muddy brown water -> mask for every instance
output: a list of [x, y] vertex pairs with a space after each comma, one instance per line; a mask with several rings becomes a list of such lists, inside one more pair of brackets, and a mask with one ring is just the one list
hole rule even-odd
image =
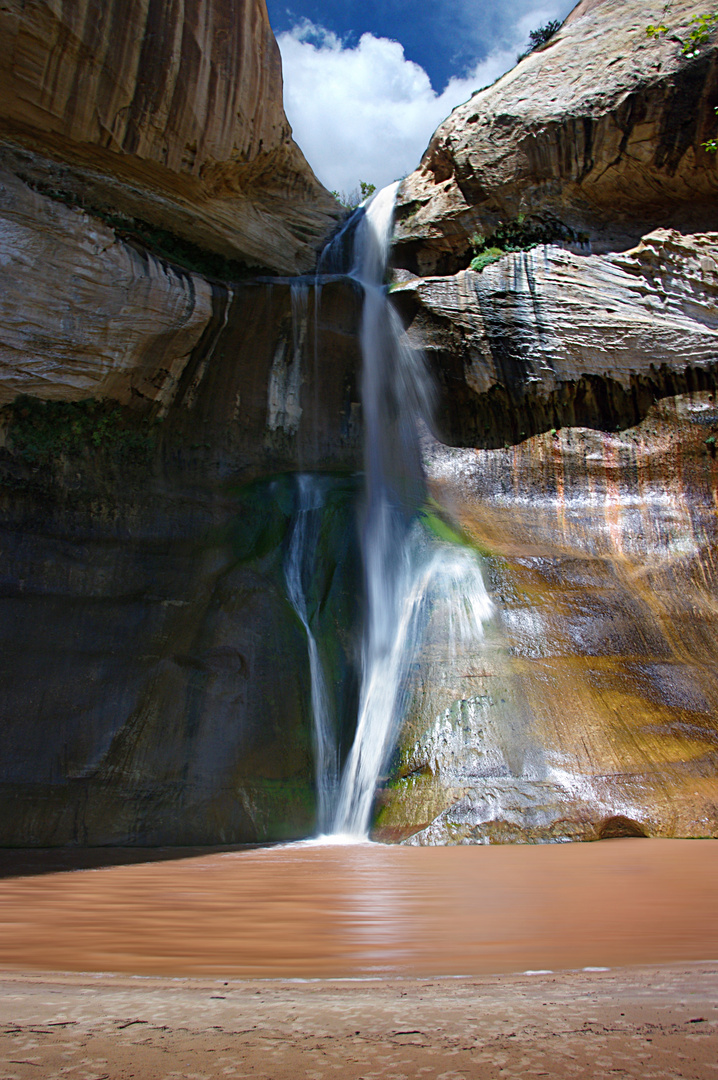
[[58, 854], [49, 855], [51, 872], [37, 874], [38, 860], [15, 858], [24, 876], [7, 876], [0, 883], [0, 967], [10, 970], [113, 972], [147, 975], [293, 978], [441, 975], [462, 975], [651, 964], [718, 958], [718, 840], [621, 839], [585, 844], [428, 848], [380, 846], [293, 846], [202, 854], [93, 869], [57, 870]]

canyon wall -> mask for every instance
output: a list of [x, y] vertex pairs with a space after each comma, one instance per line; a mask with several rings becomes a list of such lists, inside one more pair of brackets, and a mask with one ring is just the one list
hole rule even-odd
[[[293, 144], [282, 108], [278, 53], [261, 0], [98, 5], [84, 0], [8, 1], [0, 13], [0, 541], [5, 556], [0, 599], [0, 844], [178, 844], [259, 841], [307, 835], [314, 827], [315, 790], [306, 632], [286, 596], [285, 565], [297, 508], [296, 472], [322, 472], [326, 500], [306, 606], [324, 660], [343, 747], [356, 720], [363, 603], [357, 532], [362, 419], [358, 392], [360, 293], [346, 277], [292, 280], [275, 276], [309, 270], [340, 212]], [[556, 36], [451, 115], [399, 192], [392, 297], [413, 347], [424, 350], [439, 385], [438, 409], [423, 443], [433, 514], [453, 538], [481, 556], [495, 611], [483, 641], [450, 652], [448, 627], [432, 624], [412, 677], [407, 721], [378, 802], [377, 837], [414, 843], [537, 841], [624, 835], [717, 835], [716, 388], [718, 353], [718, 231], [715, 157], [701, 145], [717, 133], [716, 48], [712, 38], [689, 57], [679, 47], [702, 4], [676, 0], [669, 33], [651, 41], [644, 29], [659, 16], [645, 0], [588, 0], [579, 4]], [[468, 266], [480, 246], [490, 251], [482, 270]]]
[[447, 627], [432, 626], [415, 677], [408, 719], [379, 803], [377, 836], [414, 843], [531, 842], [633, 835], [718, 836], [718, 613], [715, 600], [718, 413], [715, 400], [718, 346], [716, 155], [703, 145], [718, 129], [715, 34], [687, 56], [681, 49], [703, 5], [679, 2], [662, 12], [669, 32], [654, 41], [645, 31], [661, 14], [639, 0], [579, 3], [555, 37], [453, 113], [433, 138], [419, 168], [401, 185], [392, 294], [414, 347], [424, 349], [442, 390], [425, 456], [432, 494], [460, 526], [459, 540], [481, 554], [495, 610], [485, 641], [447, 652]]
[[484, 641], [447, 651], [447, 626], [432, 626], [416, 675], [408, 718], [393, 765], [393, 780], [382, 791], [377, 836], [391, 841], [409, 837], [411, 843], [534, 842], [632, 835], [701, 837], [718, 835], [718, 628], [716, 571], [718, 464], [715, 453], [718, 416], [714, 392], [704, 391], [660, 400], [640, 424], [612, 432], [573, 427], [528, 438], [504, 450], [467, 450], [429, 444], [425, 453], [433, 494], [461, 525], [462, 541], [479, 552], [495, 610]]
[[[706, 9], [694, 0], [676, 0], [663, 14], [646, 0], [588, 0], [577, 5], [556, 35], [490, 86], [478, 92], [451, 114], [435, 133], [418, 169], [403, 182], [397, 212], [394, 264], [420, 274], [453, 273], [469, 264], [472, 235], [489, 236], [499, 224], [523, 218], [549, 226], [560, 224], [588, 237], [594, 251], [626, 249], [655, 227], [675, 227], [687, 232], [717, 229], [716, 204], [718, 173], [715, 154], [706, 153], [701, 144], [716, 135], [715, 107], [718, 103], [718, 62], [714, 42], [684, 56], [679, 43], [688, 39], [692, 18]], [[669, 33], [656, 40], [647, 36], [646, 27], [663, 19], [669, 24]]]
[[296, 500], [292, 471], [318, 469], [328, 472], [322, 560], [311, 586], [323, 597], [317, 636], [340, 624], [345, 635], [332, 634], [333, 673], [349, 709], [353, 698], [357, 576], [352, 506], [360, 437], [356, 382], [359, 297], [349, 281], [293, 282], [275, 275], [306, 272], [343, 211], [317, 181], [291, 136], [283, 109], [280, 59], [263, 0], [106, 3], [80, 0], [10, 1], [0, 11], [0, 541], [4, 555], [0, 605], [0, 845], [220, 843], [306, 835], [314, 824], [314, 775], [305, 634], [285, 594], [284, 561]]
[[[286, 595], [285, 564], [298, 498], [292, 473], [298, 469], [326, 471], [326, 502], [313, 574], [307, 584], [314, 633], [331, 659], [332, 686], [343, 727], [355, 719], [360, 579], [356, 550], [356, 481], [351, 477], [361, 455], [356, 393], [358, 297], [350, 283], [338, 280], [313, 288], [258, 281], [211, 287], [219, 315], [194, 347], [177, 382], [166, 374], [172, 404], [164, 411], [138, 411], [132, 394], [147, 391], [131, 368], [94, 372], [81, 364], [69, 370], [62, 398], [46, 401], [24, 394], [0, 412], [0, 545], [5, 555], [0, 593], [2, 660], [0, 672], [0, 844], [210, 844], [298, 837], [312, 832], [315, 812], [311, 705], [306, 634]], [[183, 328], [166, 310], [166, 326], [154, 321], [148, 318], [135, 329], [153, 364]], [[91, 376], [117, 396], [67, 400], [74, 384], [87, 393]], [[154, 276], [178, 273], [145, 255]]]
[[210, 251], [251, 266], [298, 274], [313, 267], [321, 240], [341, 216], [339, 206], [317, 181], [294, 141], [283, 110], [280, 56], [263, 0], [178, 0], [170, 5], [157, 0], [98, 2], [94, 0], [9, 0], [0, 11], [0, 163], [43, 193], [112, 219], [119, 229], [178, 251]]

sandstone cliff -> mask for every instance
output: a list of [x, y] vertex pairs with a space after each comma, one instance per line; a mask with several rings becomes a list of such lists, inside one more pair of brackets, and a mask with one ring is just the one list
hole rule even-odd
[[[434, 627], [415, 673], [412, 703], [379, 815], [378, 836], [417, 843], [522, 842], [627, 835], [718, 836], [716, 545], [718, 319], [716, 158], [700, 144], [716, 136], [716, 41], [685, 57], [679, 43], [704, 5], [678, 1], [660, 12], [641, 0], [588, 0], [578, 5], [554, 39], [452, 114], [433, 139], [420, 167], [403, 183], [396, 234], [394, 298], [415, 348], [424, 348], [442, 389], [433, 428], [443, 443], [427, 439], [424, 457], [434, 496], [461, 525], [463, 541], [482, 554], [496, 612], [485, 641], [451, 654], [446, 627]], [[473, 233], [507, 245], [470, 270]], [[645, 27], [661, 17], [671, 29], [660, 41], [649, 40]]]
[[[544, 222], [558, 222], [588, 236], [595, 251], [632, 247], [643, 234], [659, 226], [675, 226], [691, 232], [717, 228], [718, 171], [715, 157], [701, 147], [718, 129], [714, 108], [718, 102], [718, 62], [715, 43], [701, 48], [695, 57], [682, 55], [678, 39], [686, 40], [691, 18], [706, 8], [693, 0], [676, 0], [664, 14], [646, 0], [587, 0], [576, 7], [557, 34], [501, 78], [456, 109], [435, 134], [418, 168], [401, 186], [394, 264], [421, 274], [451, 273], [469, 264], [472, 234], [489, 235], [500, 222], [510, 222], [522, 215]], [[670, 24], [670, 33], [658, 41], [647, 38], [646, 26], [662, 17]]]
[[[309, 266], [314, 246], [334, 213], [288, 140], [263, 5], [216, 4], [109, 4], [98, 21], [82, 3], [12, 3], [3, 8], [2, 75], [14, 99], [2, 127], [0, 307], [0, 545], [5, 554], [1, 592], [0, 843], [218, 843], [307, 835], [314, 823], [314, 793], [307, 641], [287, 594], [285, 563], [299, 504], [294, 471], [321, 471], [324, 500], [313, 571], [304, 583], [312, 628], [324, 657], [343, 748], [355, 725], [362, 608], [356, 525], [361, 419], [357, 390], [359, 295], [351, 280], [242, 280], [238, 262], [286, 270]], [[587, 839], [620, 834], [717, 835], [718, 633], [715, 600], [717, 474], [718, 258], [714, 159], [699, 144], [715, 134], [714, 47], [684, 59], [676, 40], [648, 41], [644, 28], [658, 13], [638, 0], [581, 2], [555, 39], [451, 116], [402, 190], [393, 297], [414, 347], [425, 349], [441, 390], [434, 432], [424, 449], [436, 516], [453, 519], [457, 539], [482, 555], [496, 613], [484, 642], [452, 654], [448, 627], [434, 626], [413, 673], [411, 707], [379, 815], [379, 836], [422, 843]], [[501, 222], [521, 230], [535, 222], [565, 241], [501, 252], [481, 272], [467, 269], [473, 232], [489, 236]], [[675, 0], [671, 23], [680, 33], [702, 5]], [[183, 95], [185, 82], [195, 93], [196, 115]], [[145, 77], [161, 62], [160, 82]]]
[[296, 274], [312, 267], [321, 238], [339, 217], [339, 207], [317, 181], [293, 139], [283, 109], [280, 59], [263, 0], [185, 0], [169, 5], [156, 0], [116, 0], [101, 4], [94, 0], [9, 0], [0, 10], [0, 162], [43, 191], [112, 218], [143, 238], [159, 232], [247, 264]]
[[611, 433], [574, 427], [527, 439], [507, 449], [475, 451], [427, 445], [426, 461], [434, 494], [462, 525], [464, 541], [479, 550], [496, 612], [485, 641], [447, 652], [445, 627], [435, 627], [417, 669], [408, 721], [402, 736], [392, 784], [383, 792], [378, 835], [386, 840], [412, 836], [411, 843], [530, 842], [632, 835], [701, 837], [718, 835], [718, 641], [716, 611], [716, 514], [718, 413], [713, 392], [661, 399], [640, 425]]
[[[306, 836], [315, 822], [310, 699], [306, 635], [287, 597], [284, 564], [297, 502], [294, 470], [327, 471], [321, 540], [308, 588], [314, 633], [331, 661], [332, 686], [342, 724], [350, 729], [356, 715], [356, 600], [361, 580], [356, 551], [357, 482], [348, 476], [361, 459], [356, 384], [359, 299], [351, 284], [337, 279], [311, 290], [303, 283], [254, 281], [210, 286], [121, 247], [97, 262], [98, 278], [78, 277], [74, 289], [101, 302], [95, 325], [83, 327], [84, 363], [72, 355], [77, 332], [71, 307], [61, 298], [56, 339], [43, 345], [55, 389], [54, 400], [22, 395], [0, 412], [0, 546], [5, 554], [0, 589], [0, 845], [231, 843]], [[15, 375], [14, 389], [42, 392], [43, 359]], [[181, 372], [161, 368], [173, 349], [190, 350]], [[158, 402], [149, 413], [136, 405], [154, 392]], [[120, 353], [114, 364], [100, 365], [110, 346]], [[208, 307], [215, 312], [193, 348]], [[88, 340], [98, 349], [98, 364], [87, 355]], [[87, 396], [111, 391], [114, 400]]]
[[628, 251], [585, 256], [554, 246], [540, 246], [524, 252], [508, 253], [479, 273], [468, 269], [453, 276], [415, 279], [397, 287], [392, 294], [417, 348], [425, 349], [442, 390], [435, 428], [444, 441], [457, 446], [494, 447], [517, 443], [538, 432], [574, 425], [588, 425], [613, 431], [637, 424], [656, 400], [679, 392], [714, 387], [718, 362], [718, 233], [684, 234], [675, 230], [657, 229]]
[[[354, 470], [360, 457], [356, 386], [358, 297], [352, 283], [334, 280], [318, 287], [254, 273], [307, 271], [340, 213], [295, 146], [282, 107], [281, 68], [263, 0], [163, 3], [9, 2], [0, 12], [0, 545], [5, 555], [0, 593], [0, 844], [221, 842], [307, 835], [313, 822], [313, 772], [305, 637], [286, 595], [283, 562], [296, 496], [291, 470]], [[322, 597], [322, 621], [347, 628], [343, 641], [333, 636], [334, 676], [350, 709], [353, 679], [351, 631], [356, 583], [352, 481], [329, 478], [322, 564], [312, 585]]]

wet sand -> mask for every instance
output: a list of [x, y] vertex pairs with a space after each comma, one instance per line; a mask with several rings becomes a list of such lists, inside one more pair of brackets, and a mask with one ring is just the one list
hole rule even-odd
[[[89, 1080], [164, 1077], [361, 1078], [605, 1077], [718, 1077], [718, 842], [622, 839], [597, 843], [511, 847], [414, 848], [297, 846], [237, 851], [187, 852], [179, 860], [157, 852], [160, 861], [135, 863], [136, 853], [3, 853], [0, 873], [0, 1080], [61, 1076]], [[65, 857], [75, 866], [115, 857], [121, 865], [61, 871]]]

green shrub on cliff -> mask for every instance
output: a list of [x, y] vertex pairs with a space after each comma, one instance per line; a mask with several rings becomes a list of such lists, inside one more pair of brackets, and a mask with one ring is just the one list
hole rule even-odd
[[13, 453], [30, 465], [46, 465], [62, 457], [88, 456], [100, 452], [109, 452], [124, 460], [145, 461], [154, 443], [153, 423], [114, 403], [90, 398], [74, 402], [58, 401], [44, 401], [30, 396], [19, 396], [10, 408], [9, 443]]
[[470, 269], [480, 272], [488, 265], [495, 262], [507, 253], [529, 250], [542, 244], [569, 243], [587, 244], [589, 238], [587, 234], [577, 232], [560, 222], [552, 219], [527, 221], [523, 214], [513, 221], [500, 224], [493, 233], [486, 236], [474, 235], [470, 242], [474, 252], [474, 257], [470, 264]]
[[530, 47], [525, 51], [517, 55], [517, 62], [519, 62], [546, 43], [553, 37], [560, 28], [562, 24], [560, 20], [550, 20], [549, 22], [533, 31], [529, 32]]
[[694, 17], [690, 20], [693, 28], [690, 32], [687, 40], [682, 43], [681, 52], [685, 55], [691, 57], [696, 55], [701, 46], [707, 43], [711, 35], [718, 25], [718, 12], [706, 13]]
[[[689, 23], [690, 30], [687, 38], [681, 42], [681, 53], [688, 58], [696, 56], [703, 45], [707, 44], [712, 34], [718, 26], [718, 11], [710, 13], [704, 13], [694, 16]], [[646, 34], [653, 39], [659, 39], [669, 33], [669, 27], [662, 23], [651, 24], [646, 27]], [[664, 13], [669, 9], [667, 4]]]
[[376, 185], [365, 181], [359, 180], [359, 187], [348, 193], [336, 190], [331, 192], [335, 199], [347, 210], [351, 211], [355, 209], [368, 198], [376, 192]]
[[500, 248], [496, 247], [491, 247], [484, 250], [473, 258], [470, 264], [470, 269], [476, 272], [481, 272], [487, 266], [499, 260], [506, 252]]

